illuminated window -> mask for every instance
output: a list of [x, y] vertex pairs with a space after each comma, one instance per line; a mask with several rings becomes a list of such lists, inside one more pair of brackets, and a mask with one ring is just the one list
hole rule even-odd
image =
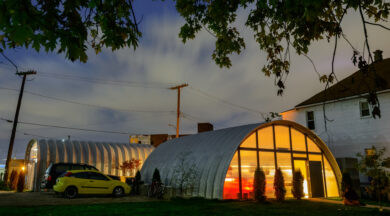
[[307, 111], [306, 113], [307, 127], [311, 130], [315, 130], [315, 122], [314, 115], [314, 111]]
[[273, 184], [275, 172], [275, 167], [274, 152], [259, 152], [259, 156], [260, 166], [263, 171], [264, 171], [266, 179], [266, 190], [265, 194], [267, 198], [275, 197], [274, 192]]
[[338, 197], [339, 195], [338, 187], [337, 183], [333, 170], [328, 161], [324, 156], [325, 173], [327, 192], [327, 196], [330, 197]]
[[241, 147], [252, 148], [256, 148], [256, 133], [252, 133], [241, 145]]
[[240, 151], [241, 165], [242, 186], [243, 199], [253, 199], [254, 197], [253, 193], [253, 189], [254, 173], [257, 166], [257, 152], [255, 151], [248, 151], [242, 150]]
[[360, 109], [360, 117], [368, 117], [370, 116], [370, 112], [369, 105], [367, 101], [361, 101], [360, 103], [359, 101]]
[[275, 126], [275, 136], [276, 148], [280, 150], [290, 150], [290, 143], [289, 128], [284, 126]]
[[237, 151], [234, 155], [232, 160], [230, 164], [225, 178], [223, 194], [223, 199], [239, 199], [239, 180], [238, 161], [238, 154]]
[[277, 153], [277, 165], [281, 170], [283, 174], [285, 187], [286, 189], [286, 197], [292, 197], [292, 191], [291, 193], [292, 185], [292, 171], [291, 158], [291, 154], [289, 153]]
[[273, 131], [272, 126], [258, 130], [258, 136], [259, 148], [268, 149], [274, 149], [273, 136]]
[[305, 138], [304, 134], [292, 128], [291, 131], [291, 135], [293, 150], [296, 151], [306, 151], [306, 147]]
[[316, 144], [309, 138], [307, 138], [308, 152], [318, 152], [318, 153], [322, 151], [318, 148], [317, 144]]

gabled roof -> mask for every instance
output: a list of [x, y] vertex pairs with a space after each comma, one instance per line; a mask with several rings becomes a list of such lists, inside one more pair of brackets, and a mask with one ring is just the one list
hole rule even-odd
[[322, 91], [308, 99], [297, 105], [294, 107], [298, 107], [334, 100], [355, 96], [361, 95], [367, 93], [371, 90], [376, 89], [376, 92], [390, 89], [390, 58], [374, 63], [375, 70], [377, 75], [375, 78], [375, 74], [371, 72], [365, 73], [359, 70], [351, 75], [332, 86], [327, 90]]

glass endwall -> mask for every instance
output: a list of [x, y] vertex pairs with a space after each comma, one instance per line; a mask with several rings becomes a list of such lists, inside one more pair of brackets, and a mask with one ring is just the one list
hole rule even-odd
[[[225, 178], [223, 195], [223, 199], [253, 199], [253, 184], [255, 168], [259, 166], [264, 171], [266, 179], [266, 196], [269, 198], [275, 198], [273, 184], [275, 171], [275, 167], [281, 168], [285, 183], [286, 193], [286, 197], [293, 197], [292, 192], [292, 182], [293, 170], [300, 170], [304, 177], [304, 191], [305, 197], [314, 197], [318, 196], [331, 197], [338, 197], [339, 193], [337, 181], [333, 170], [326, 157], [321, 150], [313, 140], [303, 133], [289, 126], [272, 125], [253, 132], [240, 146], [237, 150], [232, 160]], [[310, 179], [314, 179], [311, 183]]]

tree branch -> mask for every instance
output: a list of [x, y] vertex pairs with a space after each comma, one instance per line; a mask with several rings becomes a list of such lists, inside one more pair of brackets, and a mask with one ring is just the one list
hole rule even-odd
[[369, 21], [363, 21], [367, 24], [378, 26], [390, 31], [390, 28], [387, 27], [377, 23], [367, 22]]

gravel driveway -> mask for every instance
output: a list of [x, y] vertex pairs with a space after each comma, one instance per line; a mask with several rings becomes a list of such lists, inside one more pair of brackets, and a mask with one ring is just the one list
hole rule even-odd
[[25, 192], [21, 193], [4, 191], [0, 191], [0, 206], [29, 206], [52, 205], [65, 205], [88, 204], [113, 203], [126, 202], [139, 202], [154, 201], [154, 199], [149, 199], [148, 197], [140, 196], [127, 196], [119, 198], [115, 198], [110, 196], [81, 196], [74, 199], [69, 199], [58, 196], [53, 193], [55, 192]]

